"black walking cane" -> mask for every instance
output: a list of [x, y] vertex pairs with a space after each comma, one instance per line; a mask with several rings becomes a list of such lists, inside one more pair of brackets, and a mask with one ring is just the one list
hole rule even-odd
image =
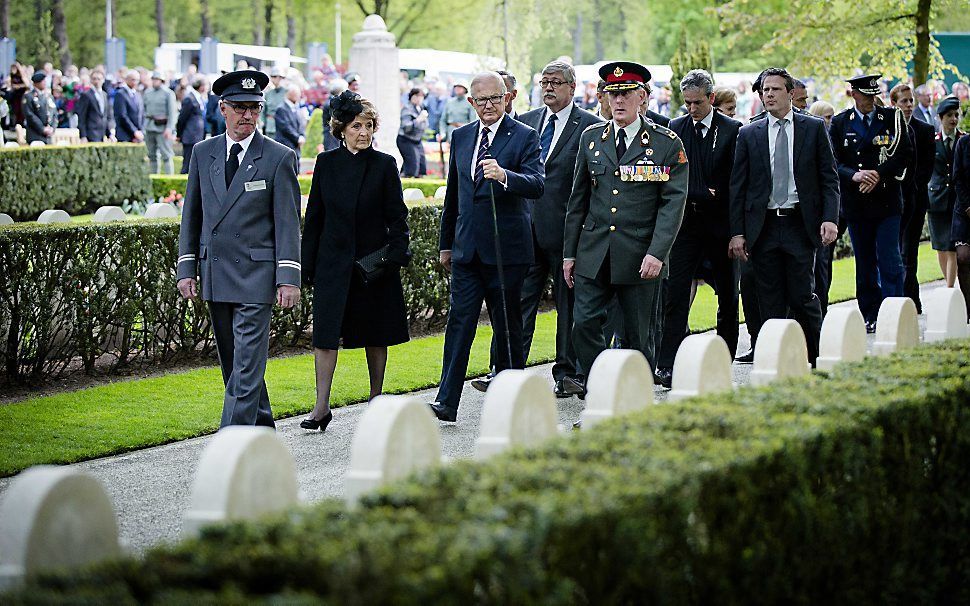
[[[506, 290], [499, 232], [497, 222], [497, 212], [492, 180], [489, 180], [489, 189], [493, 222], [493, 228], [498, 276], [499, 280], [502, 312], [504, 323], [504, 334], [507, 346], [508, 362], [508, 368], [513, 368], [511, 353], [511, 341], [509, 327], [507, 307]], [[487, 149], [483, 160], [492, 159]]]

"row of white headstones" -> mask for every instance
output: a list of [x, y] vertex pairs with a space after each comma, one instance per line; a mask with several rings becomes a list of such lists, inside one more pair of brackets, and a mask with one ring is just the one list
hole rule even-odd
[[[98, 480], [71, 467], [35, 466], [13, 479], [0, 503], [0, 587], [9, 586], [40, 571], [89, 563], [121, 554], [116, 515], [106, 491]], [[197, 469], [189, 508], [183, 520], [183, 536], [195, 536], [206, 525], [235, 520], [250, 520], [294, 506], [299, 502], [295, 460], [269, 428], [229, 427], [218, 432], [204, 450]], [[351, 462], [345, 477], [345, 500], [351, 508], [365, 494], [385, 484], [443, 463], [438, 423], [425, 402], [413, 396], [379, 396], [362, 415], [352, 442]], [[559, 434], [557, 409], [546, 379], [522, 369], [500, 372], [486, 394], [474, 456], [481, 461], [511, 448], [537, 446]], [[589, 375], [582, 429], [587, 430], [606, 419], [644, 408], [654, 403], [652, 372], [641, 352], [628, 350], [605, 350], [595, 361]], [[688, 336], [677, 352], [670, 401], [733, 389], [730, 353], [724, 341], [713, 333]], [[757, 342], [750, 382], [755, 386], [810, 373], [804, 333], [794, 320], [775, 319], [765, 322]], [[818, 368], [826, 371], [841, 363], [861, 360], [867, 353], [867, 337], [863, 317], [855, 306], [831, 307], [823, 323]], [[883, 355], [916, 346], [921, 338], [915, 306], [909, 298], [888, 298], [880, 308], [872, 354]], [[927, 293], [925, 342], [970, 336], [963, 297], [957, 289], [938, 288]]]
[[[161, 202], [149, 204], [144, 214], [136, 218], [154, 219], [161, 218], [175, 218], [179, 216], [179, 211], [173, 204]], [[127, 220], [129, 217], [120, 206], [101, 206], [95, 213], [92, 219], [93, 223], [104, 223]], [[59, 209], [50, 209], [42, 212], [36, 222], [41, 224], [70, 223], [72, 218], [66, 211]], [[7, 213], [0, 213], [0, 225], [14, 224], [14, 220]]]

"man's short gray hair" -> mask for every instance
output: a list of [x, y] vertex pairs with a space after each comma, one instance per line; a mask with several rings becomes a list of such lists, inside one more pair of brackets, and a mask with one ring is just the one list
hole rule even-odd
[[916, 87], [915, 92], [916, 95], [921, 95], [930, 94], [930, 92], [929, 87], [925, 84], [923, 84]]
[[574, 67], [565, 61], [555, 60], [547, 64], [542, 70], [542, 74], [562, 73], [564, 80], [568, 83], [572, 83], [576, 81], [576, 76]]
[[688, 72], [681, 81], [680, 86], [681, 91], [683, 92], [689, 89], [696, 89], [700, 90], [706, 95], [710, 95], [713, 93], [714, 85], [713, 79], [710, 73], [702, 69], [695, 69]]
[[486, 72], [481, 72], [475, 75], [470, 82], [469, 89], [474, 88], [476, 85], [481, 83], [486, 80], [495, 80], [501, 87], [501, 93], [504, 94], [508, 92], [505, 82], [501, 75], [494, 71], [484, 71]]

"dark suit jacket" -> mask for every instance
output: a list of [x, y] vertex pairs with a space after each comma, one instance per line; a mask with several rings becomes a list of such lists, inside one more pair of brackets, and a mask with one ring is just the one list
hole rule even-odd
[[127, 86], [122, 86], [115, 92], [113, 106], [116, 126], [116, 139], [120, 142], [131, 142], [134, 137], [134, 133], [143, 129], [144, 120], [143, 103], [139, 93], [131, 94]]
[[[820, 224], [825, 221], [837, 223], [839, 215], [839, 179], [831, 146], [823, 121], [807, 114], [797, 113], [793, 115], [793, 169], [801, 214], [808, 238], [817, 247], [821, 247]], [[772, 191], [770, 156], [768, 145], [768, 122], [766, 118], [743, 126], [739, 131], [731, 184], [731, 234], [745, 236], [749, 251], [753, 248], [762, 230]]]
[[951, 241], [970, 243], [970, 217], [967, 216], [967, 212], [970, 207], [970, 136], [964, 136], [959, 139], [954, 149], [954, 156], [952, 168], [952, 181], [956, 194], [951, 231]]
[[225, 120], [219, 109], [219, 97], [211, 93], [208, 97], [205, 117], [206, 129], [207, 134], [214, 137], [225, 132], [226, 129]]
[[191, 93], [186, 92], [182, 100], [181, 107], [176, 125], [176, 133], [182, 143], [188, 145], [193, 145], [205, 139], [205, 120], [202, 108]]
[[671, 120], [667, 117], [654, 111], [647, 109], [645, 117], [662, 126], [669, 127]]
[[490, 145], [490, 155], [507, 173], [507, 187], [485, 178], [475, 184], [471, 170], [480, 121], [473, 122], [453, 131], [451, 137], [451, 152], [439, 244], [441, 250], [451, 250], [453, 262], [470, 263], [477, 255], [484, 264], [497, 265], [490, 190], [494, 197], [504, 264], [531, 264], [534, 260], [534, 250], [528, 204], [528, 200], [542, 197], [544, 190], [544, 174], [540, 156], [538, 135], [534, 129], [505, 115]]
[[[531, 203], [532, 223], [536, 240], [539, 246], [557, 256], [561, 255], [563, 248], [563, 232], [567, 204], [571, 190], [580, 136], [587, 127], [603, 121], [596, 115], [573, 105], [566, 123], [556, 144], [547, 156], [544, 165], [545, 172], [544, 191], [542, 196]], [[539, 132], [545, 125], [541, 123], [547, 111], [545, 106], [520, 115], [519, 120]]]
[[[698, 203], [698, 210], [702, 211], [700, 215], [709, 229], [724, 237], [729, 237], [730, 184], [738, 133], [742, 125], [738, 122], [713, 109], [713, 116], [710, 130], [704, 140], [704, 145], [711, 146], [707, 160], [709, 164], [706, 173], [710, 176], [706, 185], [708, 189], [713, 189], [715, 193], [704, 192], [707, 196], [702, 200], [692, 199], [688, 201]], [[669, 126], [684, 142], [693, 136], [693, 120], [688, 114], [672, 120]], [[700, 156], [685, 143], [685, 147], [688, 151], [689, 170], [699, 170]]]
[[274, 115], [275, 123], [275, 129], [274, 139], [292, 149], [299, 154], [299, 138], [301, 135], [299, 121], [294, 110], [290, 108], [288, 104], [285, 102], [278, 107]]
[[[956, 196], [952, 178], [954, 153], [956, 148], [956, 142], [953, 150], [947, 153], [941, 132], [936, 135], [935, 144], [935, 155], [933, 159], [933, 168], [928, 188], [929, 202], [928, 212], [948, 213], [952, 211]], [[956, 134], [957, 143], [966, 135], [958, 130]]]
[[106, 92], [102, 91], [104, 111], [100, 110], [96, 97], [96, 91], [90, 88], [82, 92], [75, 108], [75, 112], [78, 118], [78, 127], [80, 136], [91, 142], [102, 142], [114, 125], [112, 104]]
[[922, 214], [926, 212], [929, 203], [928, 192], [928, 184], [933, 172], [933, 160], [935, 153], [935, 133], [933, 127], [918, 119], [911, 119], [908, 125], [910, 137], [913, 144], [913, 152], [906, 175], [902, 182], [902, 188], [908, 204], [913, 204], [916, 212]]

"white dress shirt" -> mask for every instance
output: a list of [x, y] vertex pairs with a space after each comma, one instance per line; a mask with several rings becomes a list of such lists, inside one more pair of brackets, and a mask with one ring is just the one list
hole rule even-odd
[[242, 150], [237, 157], [240, 167], [242, 166], [242, 161], [255, 135], [255, 131], [245, 139], [237, 142], [232, 139], [228, 132], [226, 134], [226, 159], [228, 160], [231, 148], [234, 143], [238, 143], [242, 146]]
[[[709, 114], [699, 122], [702, 124], [702, 136], [706, 137], [712, 126], [714, 112], [713, 107]], [[692, 120], [693, 126], [696, 130], [698, 122]]]
[[[564, 129], [572, 110], [573, 105], [570, 101], [564, 108], [557, 112], [555, 112], [556, 120], [553, 124], [554, 128], [553, 136], [551, 141], [549, 150], [546, 153], [546, 158], [555, 147]], [[541, 138], [541, 134], [545, 128], [552, 111], [547, 107], [538, 131]]]
[[[479, 120], [479, 125], [475, 142], [475, 146], [472, 155], [471, 171], [470, 173], [473, 180], [476, 170], [477, 170], [479, 149], [481, 142], [482, 133], [486, 125]], [[505, 117], [503, 113], [497, 122], [489, 126], [488, 142], [490, 148], [494, 140], [495, 136]]]
[[[787, 121], [785, 127], [788, 138], [789, 178], [788, 200], [778, 208], [791, 208], [798, 204], [799, 200], [795, 182], [793, 156], [794, 138], [793, 117], [795, 113], [791, 109], [785, 118]], [[779, 120], [769, 113], [767, 116], [768, 126], [769, 165], [773, 168], [775, 155], [775, 143], [780, 129]], [[768, 208], [776, 208], [770, 200]]]
[[[635, 139], [641, 127], [641, 119], [638, 115], [635, 120], [625, 127], [619, 127], [615, 120], [613, 121], [614, 131], [614, 144], [618, 143], [620, 130], [625, 131], [625, 142], [628, 150]], [[617, 158], [618, 162], [621, 158]]]

